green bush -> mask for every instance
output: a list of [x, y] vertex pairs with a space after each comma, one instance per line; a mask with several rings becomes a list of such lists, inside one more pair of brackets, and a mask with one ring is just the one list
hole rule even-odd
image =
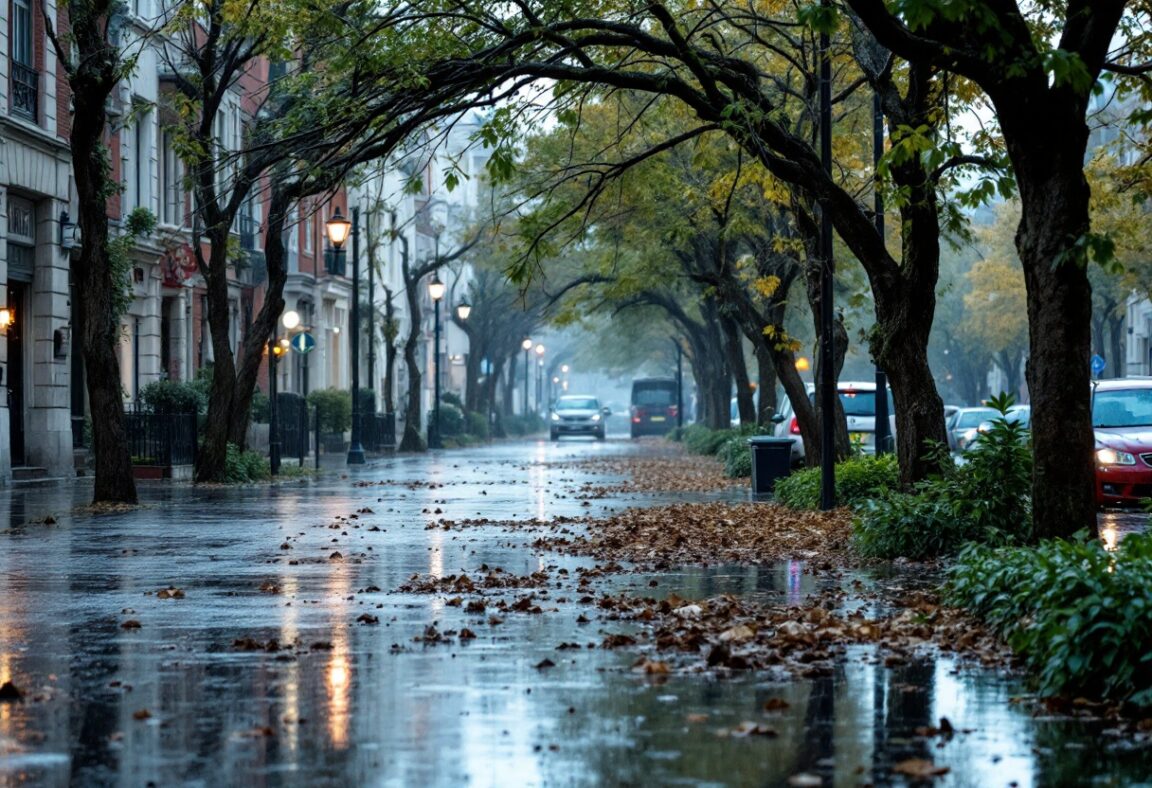
[[351, 395], [350, 391], [333, 388], [329, 388], [310, 392], [307, 398], [308, 406], [320, 408], [321, 431], [327, 433], [343, 433], [351, 428]]
[[245, 483], [267, 479], [271, 477], [268, 461], [262, 454], [252, 450], [242, 451], [234, 444], [228, 443], [225, 462], [224, 481], [231, 483]]
[[466, 408], [459, 394], [449, 391], [442, 394], [441, 399], [442, 403], [446, 403], [457, 407], [462, 411]]
[[704, 455], [716, 455], [727, 441], [741, 433], [735, 430], [713, 430], [702, 425], [694, 424], [684, 429], [683, 436], [683, 445], [692, 453]]
[[[456, 436], [464, 433], [464, 416], [462, 410], [456, 406], [442, 401], [440, 407], [440, 436]], [[435, 411], [429, 411], [426, 416], [428, 425], [433, 423]]]
[[543, 420], [536, 414], [529, 414], [526, 416], [517, 415], [505, 417], [503, 421], [505, 432], [509, 435], [523, 436], [543, 431], [545, 424]]
[[1152, 707], [1152, 602], [1148, 590], [1152, 585], [1152, 534], [1131, 534], [1111, 553], [1097, 540], [1081, 537], [1074, 541], [1054, 540], [1031, 547], [992, 548], [973, 544], [962, 551], [947, 580], [944, 597], [949, 603], [964, 606], [983, 619], [1024, 659], [1042, 694], [1082, 695], [1125, 701], [1144, 707]]
[[489, 434], [489, 427], [488, 420], [484, 414], [476, 412], [468, 412], [467, 419], [466, 432], [470, 435], [484, 439], [488, 438]]
[[148, 384], [141, 389], [139, 397], [144, 408], [152, 413], [180, 414], [185, 413], [203, 413], [207, 406], [207, 399], [196, 385], [187, 382], [167, 380], [159, 380]]
[[[835, 470], [835, 486], [837, 501], [840, 505], [856, 507], [899, 486], [899, 466], [894, 454], [886, 454], [881, 456], [862, 455], [837, 463]], [[775, 483], [775, 501], [795, 509], [817, 509], [820, 505], [821, 483], [821, 468], [815, 467], [799, 470]]]
[[[917, 484], [912, 494], [888, 493], [860, 506], [854, 528], [858, 548], [864, 556], [882, 558], [905, 557], [916, 560], [957, 553], [969, 540], [1002, 546], [1017, 541], [1027, 533], [1031, 510], [1030, 499], [1032, 461], [1024, 426], [998, 418], [991, 429], [964, 455], [965, 463], [957, 467], [950, 459], [945, 446], [933, 449], [942, 474]], [[1004, 414], [1011, 403], [1010, 397], [993, 398], [992, 404]]]
[[745, 436], [737, 436], [729, 439], [721, 448], [719, 455], [724, 460], [725, 474], [731, 478], [743, 478], [750, 477], [752, 472], [751, 451]]

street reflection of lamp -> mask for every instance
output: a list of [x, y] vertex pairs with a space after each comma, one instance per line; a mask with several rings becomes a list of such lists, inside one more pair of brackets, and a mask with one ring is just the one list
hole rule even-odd
[[440, 428], [440, 401], [441, 391], [440, 368], [440, 316], [439, 305], [445, 294], [445, 286], [435, 272], [429, 284], [429, 293], [434, 305], [434, 391], [433, 418], [428, 431], [428, 447], [435, 449], [442, 448]]
[[352, 221], [345, 219], [337, 206], [335, 213], [326, 223], [326, 232], [330, 242], [338, 252], [350, 234], [352, 239], [352, 298], [350, 324], [350, 349], [352, 376], [351, 386], [352, 402], [352, 419], [350, 443], [347, 458], [347, 464], [362, 464], [366, 461], [360, 439], [359, 355], [359, 249], [358, 208], [351, 208]]
[[524, 364], [525, 368], [524, 377], [524, 396], [522, 414], [527, 416], [528, 412], [529, 382], [530, 355], [533, 345], [533, 341], [527, 335], [523, 340], [521, 344], [524, 351]]

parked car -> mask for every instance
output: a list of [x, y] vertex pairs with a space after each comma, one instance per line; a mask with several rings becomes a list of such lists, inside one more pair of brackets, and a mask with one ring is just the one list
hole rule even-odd
[[679, 412], [677, 402], [677, 386], [675, 378], [639, 378], [633, 380], [630, 404], [630, 431], [632, 439], [645, 435], [664, 435], [677, 425]]
[[550, 414], [550, 437], [553, 442], [565, 435], [590, 435], [599, 440], [605, 440], [605, 420], [611, 413], [610, 409], [602, 407], [597, 397], [581, 395], [566, 395], [558, 398], [553, 405]]
[[[875, 454], [875, 406], [876, 386], [874, 381], [839, 381], [837, 385], [837, 393], [846, 418], [849, 435], [865, 454]], [[795, 466], [804, 462], [804, 449], [797, 420], [789, 400], [785, 397], [781, 408], [774, 420], [779, 422], [774, 432], [779, 437], [789, 437], [793, 439], [792, 450], [792, 461]], [[888, 389], [887, 396], [889, 419], [890, 448], [894, 445], [895, 427], [894, 405], [891, 393]], [[809, 383], [809, 399], [814, 401], [816, 388]]]
[[950, 450], [955, 452], [964, 450], [967, 446], [967, 433], [982, 424], [996, 418], [999, 414], [995, 409], [986, 407], [959, 408], [946, 422], [947, 441]]
[[[975, 427], [968, 430], [958, 437], [957, 445], [959, 451], [967, 451], [984, 434], [988, 433], [991, 429], [994, 421], [1001, 416], [993, 409], [992, 417], [985, 420]], [[1003, 417], [1008, 423], [1020, 423], [1026, 430], [1030, 428], [1031, 414], [1031, 405], [1014, 405], [1009, 408]]]
[[1129, 378], [1100, 381], [1093, 386], [1092, 417], [1095, 437], [1096, 501], [1100, 506], [1138, 506], [1143, 499], [1152, 497], [1152, 378]]

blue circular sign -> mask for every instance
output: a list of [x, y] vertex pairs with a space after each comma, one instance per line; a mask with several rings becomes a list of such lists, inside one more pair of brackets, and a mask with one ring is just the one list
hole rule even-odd
[[1106, 365], [1106, 362], [1104, 358], [1098, 354], [1094, 354], [1091, 358], [1091, 370], [1093, 374], [1098, 375], [1103, 371]]

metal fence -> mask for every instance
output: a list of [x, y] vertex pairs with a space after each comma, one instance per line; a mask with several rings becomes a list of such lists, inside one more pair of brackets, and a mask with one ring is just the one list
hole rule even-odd
[[133, 464], [159, 466], [194, 465], [196, 461], [197, 443], [197, 417], [195, 413], [179, 414], [162, 414], [133, 411], [125, 412], [125, 424], [128, 445]]
[[369, 413], [361, 415], [361, 442], [365, 451], [378, 451], [390, 449], [394, 449], [396, 445], [395, 426], [395, 413]]
[[308, 407], [304, 398], [294, 394], [280, 393], [277, 399], [277, 418], [281, 457], [296, 457], [303, 463], [303, 458], [308, 454], [310, 433], [309, 428]]

